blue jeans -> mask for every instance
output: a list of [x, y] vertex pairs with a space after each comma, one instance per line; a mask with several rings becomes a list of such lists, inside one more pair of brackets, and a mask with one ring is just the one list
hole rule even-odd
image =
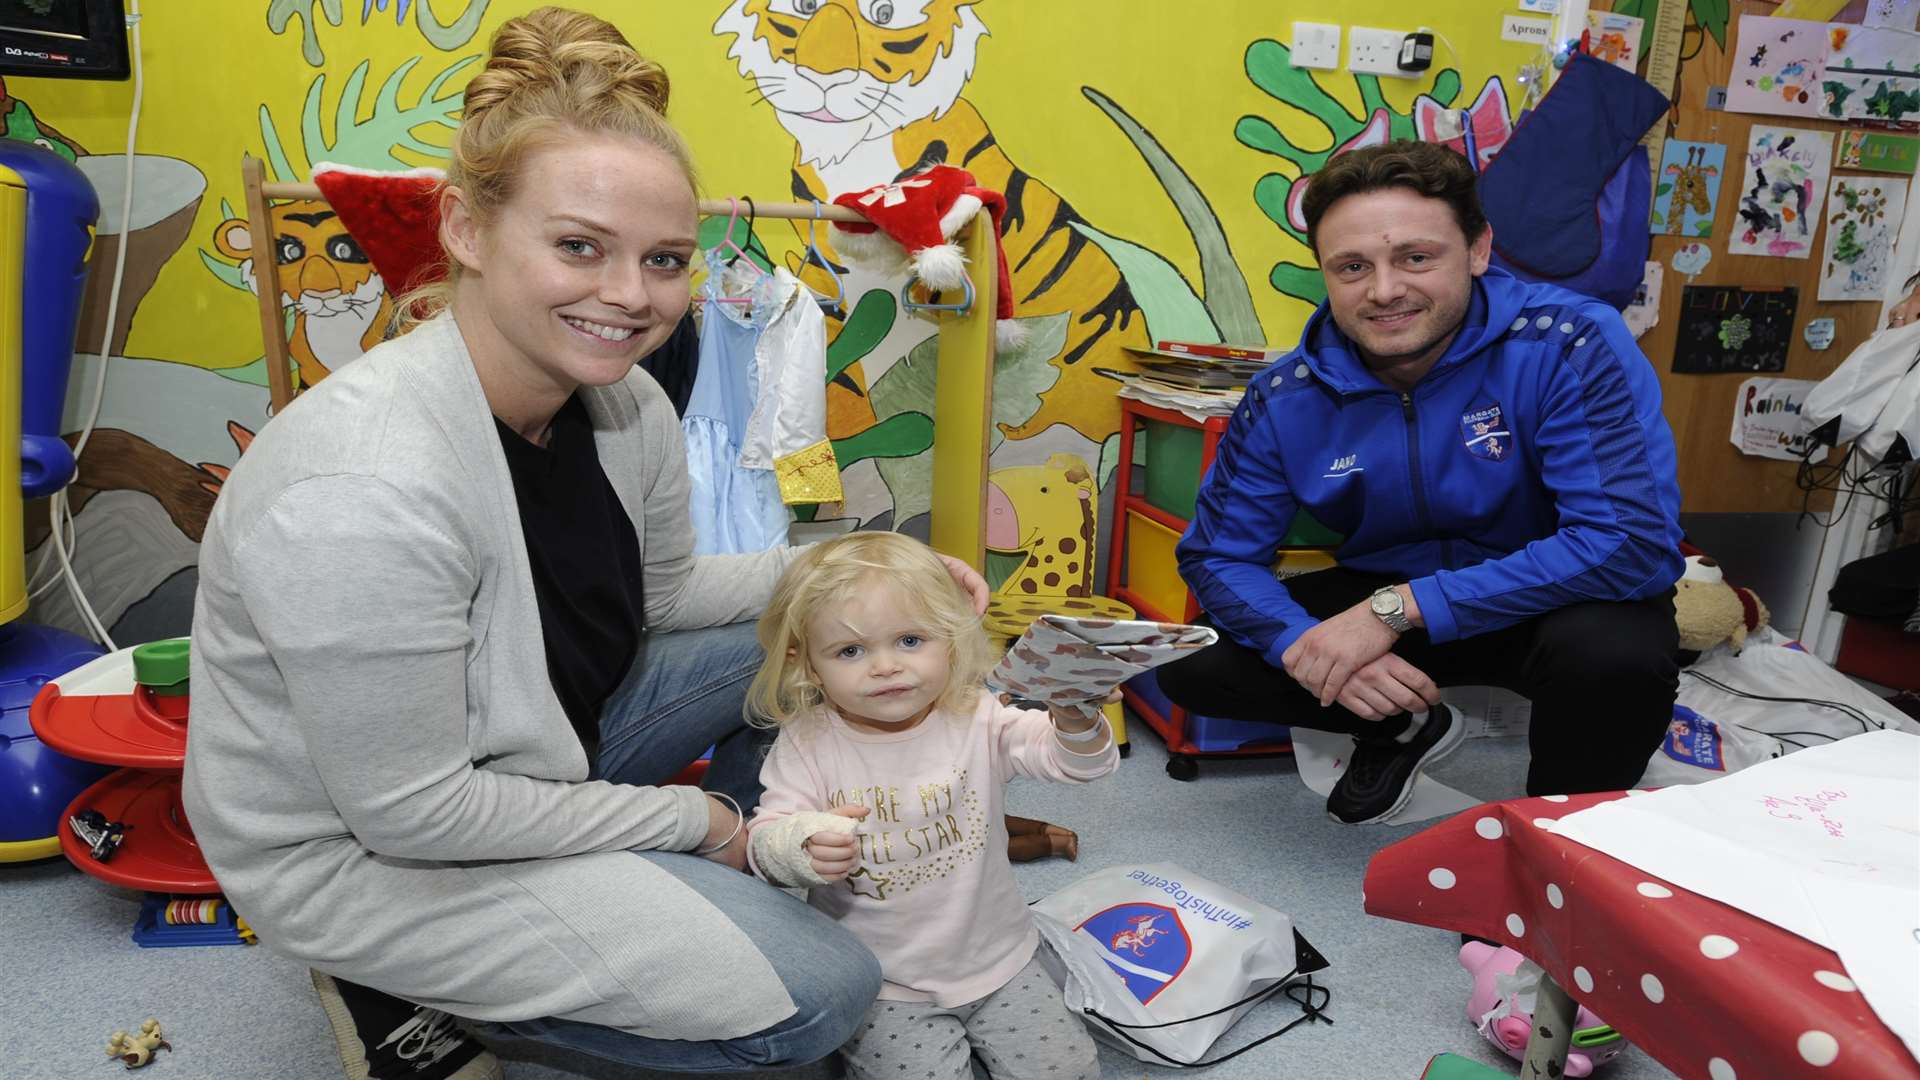
[[[762, 952], [797, 1008], [794, 1016], [748, 1036], [729, 1040], [669, 1040], [644, 1037], [597, 1025], [555, 1018], [476, 1026], [485, 1033], [552, 1044], [626, 1064], [672, 1072], [730, 1072], [805, 1064], [826, 1057], [848, 1040], [874, 1000], [880, 985], [880, 967], [866, 946], [838, 924], [787, 893], [711, 861], [684, 853], [634, 852], [686, 882], [731, 919]], [[614, 782], [647, 785], [662, 784], [711, 746], [717, 747], [702, 786], [734, 796], [749, 815], [761, 792], [758, 770], [774, 733], [745, 725], [742, 712], [745, 690], [762, 657], [750, 623], [649, 636], [639, 659], [601, 712], [601, 745], [594, 775]], [[713, 980], [731, 979], [727, 971], [713, 971]]]
[[[840, 925], [789, 894], [709, 860], [680, 853], [635, 852], [686, 882], [722, 911], [754, 942], [777, 974], [797, 1010], [793, 1016], [749, 1036], [727, 1040], [667, 1040], [639, 1036], [602, 1026], [557, 1018], [476, 1026], [485, 1034], [535, 1040], [625, 1064], [671, 1072], [734, 1072], [795, 1066], [823, 1059], [845, 1043], [864, 1019], [880, 988], [881, 968], [866, 946]], [[716, 969], [709, 977], [726, 981], [730, 974]]]
[[600, 721], [601, 743], [593, 777], [635, 785], [662, 785], [712, 746], [715, 750], [702, 787], [732, 796], [749, 815], [763, 792], [758, 773], [775, 732], [746, 725], [742, 710], [746, 688], [763, 658], [751, 622], [719, 627], [648, 635], [636, 663], [604, 706]]

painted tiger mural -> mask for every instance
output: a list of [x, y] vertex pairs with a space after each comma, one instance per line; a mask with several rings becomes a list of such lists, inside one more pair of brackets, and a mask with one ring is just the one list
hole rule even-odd
[[[273, 206], [269, 214], [276, 230], [273, 243], [283, 306], [295, 310], [288, 351], [297, 364], [300, 385], [311, 386], [384, 339], [392, 318], [393, 302], [373, 264], [323, 200], [298, 200]], [[221, 254], [241, 262], [256, 290], [249, 226], [245, 217], [221, 221], [214, 231], [214, 245]]]
[[[1148, 344], [1145, 321], [1123, 275], [1104, 251], [1072, 226], [1083, 220], [1059, 194], [1009, 160], [980, 113], [962, 96], [987, 29], [973, 9], [978, 0], [733, 0], [714, 25], [715, 35], [733, 38], [729, 55], [797, 144], [792, 176], [793, 196], [803, 201], [858, 190], [940, 162], [966, 168], [986, 187], [1004, 192], [1008, 202], [1003, 236], [1018, 316], [1069, 315], [1068, 340], [1051, 362], [1060, 376], [1033, 417], [1004, 431], [1009, 439], [1028, 439], [1055, 424], [1066, 424], [1097, 445], [1118, 429], [1114, 383], [1096, 369], [1136, 370], [1123, 346]], [[845, 430], [844, 402], [830, 401], [830, 418]]]

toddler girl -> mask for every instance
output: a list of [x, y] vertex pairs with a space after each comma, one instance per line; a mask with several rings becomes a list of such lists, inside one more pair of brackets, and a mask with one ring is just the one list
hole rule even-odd
[[895, 533], [855, 533], [812, 547], [787, 570], [758, 627], [766, 659], [748, 692], [748, 713], [772, 718], [782, 728], [761, 773], [766, 792], [749, 827], [749, 861], [756, 873], [779, 886], [809, 886], [809, 902], [856, 933], [880, 959], [884, 979], [879, 999], [842, 1052], [853, 1080], [970, 1077], [970, 1055], [977, 1053], [992, 1076], [1097, 1077], [1093, 1040], [1037, 961], [1038, 933], [1010, 870], [1002, 801], [1005, 784], [1017, 775], [1078, 784], [1113, 772], [1119, 756], [1104, 717], [1072, 711], [1032, 712], [1002, 705], [981, 688], [992, 657], [972, 606], [927, 546]]

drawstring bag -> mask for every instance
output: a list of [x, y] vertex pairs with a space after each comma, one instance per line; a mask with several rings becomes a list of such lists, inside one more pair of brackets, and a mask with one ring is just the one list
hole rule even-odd
[[[1230, 1059], [1309, 1021], [1333, 1022], [1321, 1012], [1331, 993], [1311, 979], [1329, 963], [1295, 928], [1287, 915], [1170, 863], [1109, 868], [1090, 875], [1032, 905], [1040, 931], [1052, 949], [1041, 953], [1071, 1010], [1082, 1015], [1095, 1035], [1145, 1062], [1178, 1066], [1210, 1065]], [[1201, 1060], [1216, 1040], [1259, 1002], [1281, 992], [1303, 1008], [1302, 1016], [1217, 1059]]]

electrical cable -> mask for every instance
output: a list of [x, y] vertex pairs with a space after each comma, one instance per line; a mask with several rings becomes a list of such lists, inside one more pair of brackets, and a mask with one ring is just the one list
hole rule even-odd
[[[64, 577], [57, 571], [51, 576], [46, 578], [37, 585], [31, 586], [28, 595], [30, 601], [37, 599], [57, 585], [64, 584]], [[42, 553], [38, 562], [29, 578], [29, 582], [40, 578], [46, 566], [52, 562], [54, 549], [49, 539], [43, 542]], [[70, 549], [74, 543], [73, 522], [72, 517], [69, 513], [63, 520], [52, 515], [50, 502], [50, 523], [59, 523], [64, 524], [67, 536], [67, 543]]]
[[[123, 189], [120, 211], [120, 229], [99, 356], [100, 368], [88, 410], [73, 452], [77, 466], [98, 423], [120, 301], [130, 236], [136, 155], [135, 151], [144, 87], [139, 0], [128, 0], [126, 22], [130, 35], [132, 95], [127, 132]], [[51, 496], [49, 511], [49, 542], [61, 568], [57, 580], [64, 580], [81, 618], [98, 641], [110, 651], [118, 648], [85, 594], [72, 566], [73, 542], [78, 537], [66, 486]], [[47, 564], [44, 552], [34, 575]], [[52, 584], [47, 582], [31, 595], [37, 596]]]
[[[1876, 720], [1855, 706], [1830, 700], [1795, 697], [1781, 697], [1761, 695], [1737, 689], [1715, 678], [1691, 669], [1684, 669], [1684, 673], [1721, 691], [1737, 697], [1760, 701], [1800, 704], [1829, 708], [1849, 717], [1861, 725], [1862, 733], [1886, 729], [1886, 725]], [[1786, 731], [1781, 733], [1762, 732], [1776, 738], [1779, 734], [1802, 735], [1834, 738], [1817, 732]]]
[[[1889, 527], [1898, 532], [1903, 526], [1913, 484], [1905, 461], [1866, 463], [1856, 461], [1857, 444], [1849, 443], [1837, 462], [1815, 462], [1815, 458], [1828, 452], [1827, 444], [1812, 445], [1796, 467], [1795, 482], [1803, 493], [1799, 521], [1812, 520], [1817, 527], [1830, 530], [1843, 519], [1857, 495], [1887, 504], [1887, 509], [1868, 524], [1869, 532]], [[1844, 498], [1823, 522], [1811, 508], [1813, 494], [1826, 490]], [[1856, 471], [1848, 471], [1851, 463]]]
[[1453, 65], [1457, 71], [1462, 66], [1460, 56], [1457, 50], [1445, 34], [1434, 28], [1426, 26], [1418, 26], [1415, 31], [1434, 34], [1447, 48]]

